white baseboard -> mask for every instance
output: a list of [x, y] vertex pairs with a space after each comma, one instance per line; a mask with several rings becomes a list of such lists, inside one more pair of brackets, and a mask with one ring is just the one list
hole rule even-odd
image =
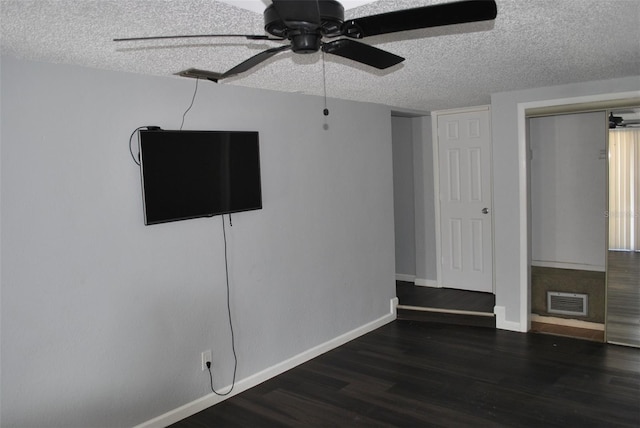
[[422, 312], [441, 313], [479, 316], [494, 317], [494, 313], [489, 313], [473, 311], [462, 310], [450, 309], [432, 308], [422, 307], [407, 305], [397, 305], [397, 309], [405, 309], [409, 310]]
[[531, 260], [531, 266], [544, 267], [564, 269], [578, 270], [591, 271], [601, 272], [605, 272], [605, 266], [598, 265], [594, 265], [575, 263], [563, 262], [547, 261]]
[[403, 274], [396, 273], [395, 275], [396, 281], [399, 281], [415, 283], [414, 282], [416, 278], [415, 275]]
[[526, 332], [526, 328], [524, 331], [522, 328], [521, 323], [517, 322], [509, 321], [506, 320], [506, 308], [503, 306], [494, 306], [494, 313], [496, 317], [496, 328], [499, 329], [520, 332]]
[[437, 281], [433, 280], [426, 279], [416, 278], [414, 282], [416, 286], [421, 286], [439, 288]]
[[437, 281], [433, 280], [418, 278], [414, 275], [406, 274], [402, 274], [396, 273], [395, 277], [397, 281], [409, 282], [413, 283], [418, 286], [436, 287], [435, 288], [439, 287]]
[[[234, 389], [229, 395], [221, 397], [211, 393], [148, 421], [136, 426], [135, 428], [162, 428], [177, 422], [240, 393], [312, 359], [395, 320], [397, 316], [396, 308], [398, 304], [398, 298], [391, 298], [390, 303], [390, 312], [375, 320], [310, 349], [268, 368], [236, 382]], [[230, 386], [220, 388], [225, 392]]]
[[395, 297], [390, 300], [390, 309], [391, 313], [390, 314], [393, 318], [390, 322], [396, 319], [397, 319], [397, 309], [399, 305], [399, 301], [398, 297]]

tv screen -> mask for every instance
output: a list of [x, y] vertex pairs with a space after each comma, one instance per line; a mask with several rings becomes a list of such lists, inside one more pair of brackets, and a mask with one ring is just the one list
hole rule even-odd
[[259, 209], [262, 207], [259, 149], [258, 132], [231, 131], [185, 131], [163, 130], [139, 130], [140, 158], [145, 225]]

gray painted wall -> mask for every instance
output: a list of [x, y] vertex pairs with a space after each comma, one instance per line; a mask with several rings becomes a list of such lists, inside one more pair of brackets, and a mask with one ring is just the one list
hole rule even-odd
[[416, 237], [414, 195], [413, 142], [413, 135], [412, 118], [392, 116], [392, 138], [393, 160], [395, 237], [396, 274], [416, 277]]
[[435, 227], [434, 178], [432, 133], [431, 116], [412, 118], [414, 155], [413, 167], [414, 171], [415, 204], [416, 230], [416, 282], [420, 285], [434, 285], [437, 281], [437, 261]]
[[496, 296], [496, 306], [505, 307], [505, 318], [508, 322], [519, 323], [521, 319], [521, 276], [520, 226], [526, 217], [526, 213], [520, 213], [519, 171], [521, 167], [518, 154], [518, 104], [563, 99], [573, 99], [576, 103], [585, 101], [582, 97], [637, 91], [640, 86], [640, 76], [598, 81], [491, 94], [493, 148], [494, 222], [495, 226], [494, 233], [494, 272]]
[[529, 138], [531, 153], [531, 218], [532, 238], [532, 265], [574, 269], [605, 271], [606, 243], [607, 178], [606, 135], [607, 118], [605, 111], [576, 114], [570, 114], [533, 118], [529, 119]]
[[430, 116], [414, 117], [393, 116], [392, 120], [394, 167], [394, 195], [396, 238], [396, 274], [414, 277], [416, 284], [423, 285], [430, 281], [437, 282], [436, 262], [435, 216], [434, 199], [433, 152]]
[[[139, 172], [127, 148], [130, 133], [138, 126], [151, 124], [177, 130], [194, 91], [195, 80], [137, 75], [25, 61], [3, 56], [1, 72], [1, 227], [2, 427], [91, 427], [132, 426], [208, 394], [209, 379], [200, 368], [200, 352], [212, 348], [216, 385], [219, 389], [231, 382], [232, 362], [227, 316], [221, 217], [201, 219], [144, 227]], [[238, 379], [242, 379], [390, 313], [389, 302], [395, 296], [392, 161], [390, 110], [384, 106], [332, 100], [328, 131], [323, 129], [322, 98], [256, 90], [202, 81], [184, 129], [256, 130], [260, 132], [264, 210], [235, 214], [228, 232], [232, 311], [238, 357]]]

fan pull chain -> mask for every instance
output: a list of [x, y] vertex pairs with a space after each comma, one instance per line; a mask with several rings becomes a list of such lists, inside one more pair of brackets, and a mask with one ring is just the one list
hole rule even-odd
[[[326, 83], [326, 76], [325, 59], [325, 55], [324, 50], [321, 49], [322, 60], [323, 74], [323, 81], [324, 103], [324, 108], [323, 113], [325, 117], [329, 115], [329, 111], [327, 107]], [[321, 16], [319, 1], [316, 0], [316, 5], [318, 13], [318, 16]]]
[[329, 115], [329, 111], [327, 107], [326, 83], [326, 77], [325, 60], [324, 51], [322, 51], [322, 56], [323, 76], [323, 80], [324, 100], [324, 108], [323, 112], [324, 116], [328, 116]]

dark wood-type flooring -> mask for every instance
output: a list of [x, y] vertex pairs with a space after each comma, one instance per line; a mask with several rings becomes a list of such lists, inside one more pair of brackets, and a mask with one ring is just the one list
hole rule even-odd
[[640, 423], [640, 349], [554, 336], [530, 334], [476, 327], [406, 321], [395, 321], [174, 425], [178, 428], [224, 427], [487, 427], [638, 427]]
[[640, 347], [640, 253], [634, 252], [608, 251], [607, 278], [607, 318], [606, 323], [607, 341]]

